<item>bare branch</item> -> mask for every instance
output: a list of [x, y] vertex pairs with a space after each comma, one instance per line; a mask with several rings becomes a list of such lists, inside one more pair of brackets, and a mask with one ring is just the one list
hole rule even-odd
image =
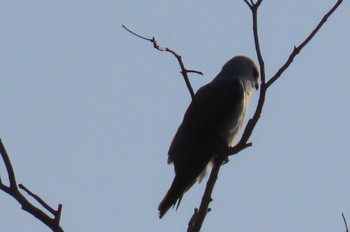
[[3, 144], [1, 138], [0, 141], [0, 152], [4, 162], [8, 175], [10, 186], [9, 186], [13, 191], [17, 189], [17, 186], [15, 176], [12, 165], [10, 161], [9, 157]]
[[33, 193], [22, 184], [20, 184], [18, 185], [20, 189], [23, 189], [26, 193], [27, 191], [27, 194], [31, 196], [37, 201], [47, 210], [51, 213], [54, 214], [56, 213], [56, 211], [40, 198], [40, 197]]
[[254, 41], [257, 55], [260, 68], [260, 76], [261, 82], [258, 103], [253, 117], [249, 120], [247, 124], [240, 140], [235, 147], [228, 149], [226, 153], [228, 153], [231, 155], [237, 154], [237, 153], [246, 148], [246, 144], [248, 141], [259, 119], [262, 112], [263, 107], [265, 100], [266, 92], [267, 90], [265, 82], [265, 66], [263, 57], [260, 46], [258, 31], [258, 19], [257, 21], [258, 8], [262, 1], [258, 1], [257, 3], [253, 5], [252, 11], [253, 31]]
[[255, 46], [260, 68], [261, 85], [258, 103], [254, 114], [247, 124], [240, 140], [233, 148], [223, 149], [216, 158], [209, 178], [207, 184], [201, 203], [199, 210], [196, 210], [191, 219], [188, 227], [187, 232], [199, 232], [208, 210], [209, 204], [212, 200], [211, 195], [221, 166], [224, 162], [227, 156], [233, 155], [252, 145], [251, 143], [247, 143], [261, 115], [268, 87], [275, 81], [290, 64], [303, 47], [309, 42], [322, 26], [324, 23], [340, 4], [343, 0], [339, 0], [336, 4], [323, 18], [319, 24], [302, 44], [294, 50], [290, 57], [289, 63], [285, 64], [275, 76], [266, 84], [265, 77], [265, 68], [264, 61], [259, 42], [257, 17], [258, 9], [263, 0], [259, 0], [255, 3], [251, 0], [250, 3], [246, 0], [243, 1], [248, 5], [252, 12], [253, 24], [253, 31]]
[[260, 46], [258, 31], [258, 10], [260, 3], [258, 4], [253, 5], [252, 12], [253, 30], [254, 41], [257, 55], [260, 68], [260, 77], [262, 85], [266, 84], [265, 83], [265, 67], [263, 57]]
[[254, 3], [251, 1], [253, 0], [250, 0], [250, 3], [248, 0], [244, 0], [244, 1], [251, 10]]
[[342, 217], [345, 225], [346, 231], [347, 232], [348, 232], [348, 227], [346, 219], [343, 213], [342, 212]]
[[185, 81], [187, 87], [189, 91], [193, 102], [195, 103], [195, 95], [192, 87], [189, 80], [187, 73], [196, 73], [202, 75], [204, 74], [201, 71], [191, 70], [186, 69], [182, 60], [182, 57], [173, 50], [166, 47], [163, 47], [159, 46], [155, 38], [156, 37], [149, 38], [142, 36], [132, 31], [126, 27], [127, 26], [122, 25], [123, 28], [127, 30], [127, 31], [140, 38], [148, 41], [152, 43], [154, 48], [160, 51], [163, 51], [168, 52], [174, 55], [178, 61], [179, 64], [181, 69], [181, 74], [182, 74]]
[[18, 186], [25, 191], [42, 205], [42, 206], [55, 216], [52, 218], [29, 202], [22, 194], [17, 187], [14, 173], [11, 162], [4, 146], [0, 138], [0, 152], [7, 170], [9, 178], [10, 186], [7, 186], [0, 181], [0, 189], [2, 190], [17, 200], [22, 207], [22, 209], [26, 211], [35, 217], [50, 228], [53, 232], [63, 232], [63, 230], [59, 224], [62, 209], [62, 205], [60, 204], [57, 211], [54, 210], [46, 203], [39, 197], [33, 193], [21, 184]]
[[150, 39], [146, 37], [140, 35], [132, 31], [125, 26], [123, 24], [122, 27], [132, 34], [140, 38], [148, 41], [153, 42], [153, 39]]
[[[314, 36], [335, 10], [341, 4], [342, 0], [338, 0], [332, 9], [325, 15], [321, 21], [308, 37], [306, 38], [304, 42], [297, 47], [295, 47], [288, 60], [272, 78], [266, 83], [265, 64], [260, 46], [258, 30], [258, 9], [263, 0], [257, 0], [255, 4], [253, 0], [243, 0], [252, 11], [253, 30], [254, 42], [259, 63], [260, 69], [261, 86], [260, 90], [258, 103], [253, 117], [248, 121], [240, 141], [232, 148], [227, 148], [223, 146], [215, 158], [214, 164], [203, 195], [199, 209], [195, 209], [193, 214], [188, 224], [188, 232], [199, 232], [203, 222], [208, 212], [209, 205], [212, 200], [212, 192], [215, 184], [222, 164], [226, 161], [228, 156], [236, 154], [248, 147], [253, 146], [248, 141], [261, 115], [266, 95], [267, 90], [289, 66], [292, 62], [294, 58], [301, 50]], [[182, 71], [181, 71], [191, 95], [193, 102], [195, 103], [194, 94], [186, 73], [193, 72], [201, 74], [201, 72], [193, 70], [188, 70], [185, 68], [180, 55], [179, 55], [174, 51], [168, 48], [159, 47], [154, 37], [150, 39], [133, 32], [123, 25], [125, 29], [137, 37], [150, 41], [157, 50], [170, 52], [176, 57], [180, 65]]]
[[319, 30], [322, 26], [327, 20], [330, 15], [336, 10], [343, 0], [338, 0], [328, 13], [323, 17], [321, 21], [308, 37], [305, 40], [305, 41], [296, 48], [294, 50], [287, 61], [273, 77], [265, 84], [265, 67], [263, 58], [259, 42], [257, 22], [257, 11], [259, 6], [262, 1], [258, 1], [255, 5], [254, 3], [252, 12], [253, 20], [253, 31], [255, 44], [257, 55], [259, 61], [261, 80], [261, 85], [258, 103], [257, 107], [252, 119], [250, 119], [239, 142], [234, 148], [230, 148], [229, 151], [231, 151], [231, 155], [236, 154], [242, 149], [250, 137], [261, 115], [264, 103], [267, 90], [289, 66], [292, 62], [294, 58], [301, 50], [314, 36]]
[[261, 4], [263, 0], [258, 0], [255, 4], [257, 7]]
[[60, 205], [59, 203], [58, 208], [56, 212], [54, 220], [56, 225], [59, 225], [60, 222], [62, 209], [63, 205], [61, 203]]
[[294, 47], [293, 51], [285, 63], [270, 80], [266, 83], [266, 88], [270, 87], [281, 75], [290, 65], [293, 61], [296, 55], [298, 55], [305, 45], [307, 45], [310, 41], [316, 34], [328, 19], [339, 6], [342, 2], [344, 0], [338, 0], [335, 4], [329, 11], [321, 20], [319, 23], [311, 33], [299, 46], [295, 47]]
[[214, 161], [212, 170], [206, 185], [205, 191], [200, 204], [199, 210], [196, 210], [191, 218], [190, 222], [188, 226], [187, 232], [196, 232], [200, 231], [202, 225], [207, 214], [210, 210], [209, 209], [209, 205], [212, 200], [212, 194], [216, 181], [218, 177], [218, 174], [222, 164], [224, 161], [225, 157], [223, 156], [216, 156]]

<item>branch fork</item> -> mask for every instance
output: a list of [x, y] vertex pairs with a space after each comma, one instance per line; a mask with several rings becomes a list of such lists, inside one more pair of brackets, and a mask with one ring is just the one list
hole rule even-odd
[[[53, 232], [64, 232], [60, 225], [60, 221], [62, 208], [61, 204], [58, 205], [58, 209], [56, 211], [51, 207], [43, 200], [37, 195], [32, 192], [22, 184], [17, 185], [17, 183], [12, 165], [7, 152], [0, 138], [0, 152], [8, 174], [9, 186], [4, 185], [0, 177], [0, 189], [2, 190], [17, 200], [20, 205], [21, 205], [22, 209], [26, 211], [38, 219], [50, 228]], [[23, 190], [32, 197], [42, 206], [53, 215], [53, 219], [47, 214], [35, 206], [31, 203], [29, 201], [19, 190], [19, 188]]]

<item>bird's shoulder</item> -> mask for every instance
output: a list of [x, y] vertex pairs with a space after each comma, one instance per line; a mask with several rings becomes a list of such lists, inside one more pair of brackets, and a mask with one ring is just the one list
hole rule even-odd
[[235, 105], [242, 101], [244, 97], [244, 86], [241, 80], [237, 79], [230, 80], [228, 81], [224, 79], [214, 79], [213, 81], [202, 87], [198, 90], [195, 96], [195, 100], [199, 106], [203, 106], [203, 108], [217, 110], [223, 107], [226, 108], [226, 107], [231, 108]]
[[[179, 156], [184, 155], [185, 151], [180, 148], [193, 146], [193, 139], [199, 135], [197, 134], [214, 136], [216, 134], [212, 132], [211, 126], [215, 125], [220, 129], [231, 118], [233, 113], [239, 108], [241, 107], [244, 97], [244, 90], [242, 82], [238, 79], [229, 81], [215, 80], [200, 88], [195, 95], [195, 100], [191, 102], [185, 113], [183, 120], [176, 133], [169, 149], [169, 161], [173, 161], [175, 155], [181, 153]], [[214, 125], [210, 125], [211, 122]]]

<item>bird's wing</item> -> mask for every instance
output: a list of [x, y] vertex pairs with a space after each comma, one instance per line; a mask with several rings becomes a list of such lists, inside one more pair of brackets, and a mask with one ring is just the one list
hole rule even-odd
[[218, 79], [204, 86], [198, 90], [195, 96], [195, 102], [190, 104], [186, 112], [182, 123], [178, 129], [175, 135], [168, 152], [169, 158], [169, 162], [174, 162], [175, 170], [176, 174], [185, 173], [195, 179], [205, 167], [213, 156], [226, 140], [231, 127], [237, 125], [238, 116], [240, 116], [244, 95], [244, 90], [242, 84], [238, 79], [236, 80], [225, 81], [224, 79]]

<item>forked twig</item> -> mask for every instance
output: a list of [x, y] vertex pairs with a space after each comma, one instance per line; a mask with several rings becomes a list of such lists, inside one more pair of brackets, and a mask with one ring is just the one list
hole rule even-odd
[[22, 207], [22, 209], [26, 211], [38, 219], [50, 228], [53, 232], [63, 232], [63, 230], [59, 224], [61, 215], [62, 206], [60, 203], [57, 211], [53, 209], [45, 202], [38, 196], [25, 187], [25, 186], [21, 184], [17, 185], [26, 192], [42, 205], [46, 209], [55, 217], [52, 218], [41, 210], [28, 201], [19, 190], [17, 186], [15, 177], [12, 165], [7, 152], [0, 138], [0, 152], [6, 168], [8, 174], [9, 182], [9, 186], [7, 186], [0, 181], [0, 189], [2, 190], [17, 200]]

